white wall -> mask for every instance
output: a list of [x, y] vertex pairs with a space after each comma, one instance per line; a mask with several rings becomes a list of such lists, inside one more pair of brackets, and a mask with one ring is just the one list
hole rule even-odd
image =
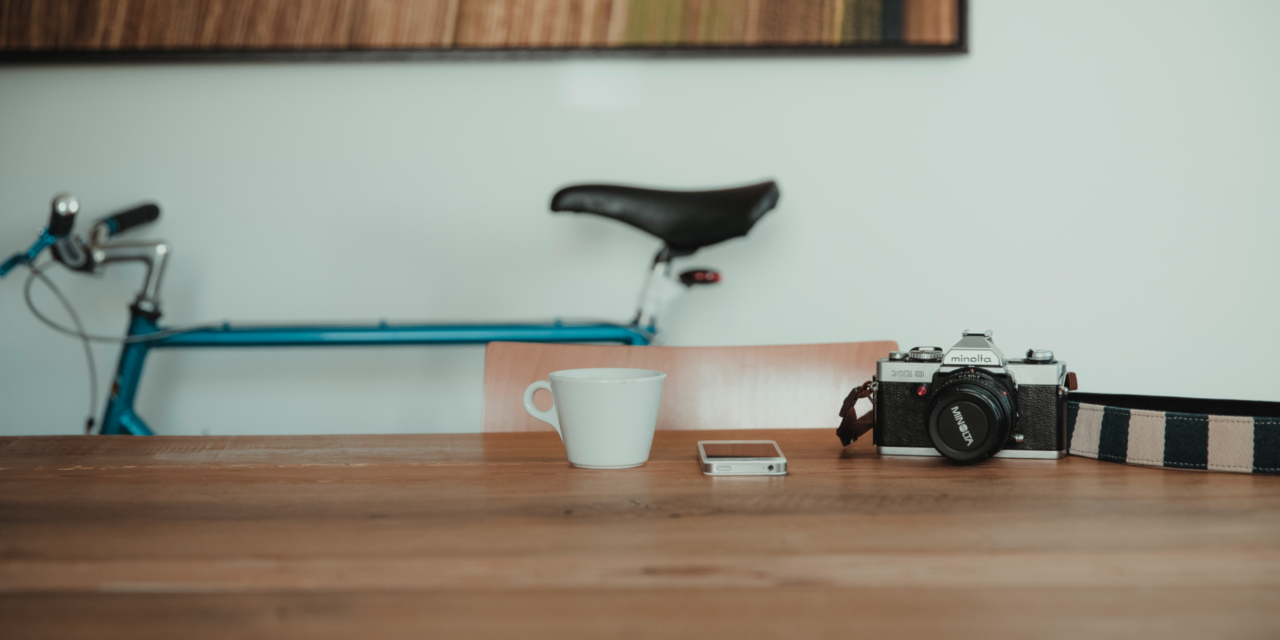
[[[168, 322], [238, 321], [493, 320], [577, 317], [628, 318], [655, 240], [605, 220], [549, 215], [546, 202], [557, 187], [574, 181], [612, 181], [695, 188], [777, 178], [783, 201], [748, 237], [706, 250], [690, 262], [722, 269], [725, 284], [687, 298], [668, 320], [670, 345], [797, 343], [891, 338], [904, 344], [951, 345], [962, 328], [991, 328], [1007, 353], [1033, 346], [1056, 349], [1092, 391], [1280, 400], [1276, 349], [1280, 174], [1280, 3], [1148, 0], [1056, 2], [978, 0], [972, 10], [973, 52], [965, 56], [680, 60], [0, 67], [0, 239], [6, 252], [26, 247], [57, 190], [79, 194], [85, 219], [149, 198], [163, 204], [162, 222], [146, 234], [171, 241], [174, 251], [164, 293]], [[479, 429], [483, 350], [456, 348], [162, 352], [152, 356], [139, 407], [158, 432], [168, 434], [468, 431]], [[87, 377], [78, 342], [52, 334], [29, 316], [21, 301], [22, 277], [0, 281], [0, 434], [76, 433], [86, 409]], [[118, 333], [141, 268], [120, 267], [100, 279], [56, 273], [95, 332]], [[96, 348], [101, 378], [108, 379], [116, 349]], [[55, 301], [42, 291], [37, 298], [53, 314]]]

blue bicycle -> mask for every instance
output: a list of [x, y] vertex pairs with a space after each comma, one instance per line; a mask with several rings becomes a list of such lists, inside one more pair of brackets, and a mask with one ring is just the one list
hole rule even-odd
[[[641, 294], [636, 316], [628, 323], [462, 324], [253, 326], [226, 323], [176, 328], [161, 326], [160, 286], [171, 248], [163, 241], [126, 242], [114, 238], [128, 230], [157, 220], [161, 211], [156, 204], [146, 204], [102, 218], [93, 224], [86, 238], [72, 232], [80, 205], [75, 197], [65, 193], [54, 198], [49, 222], [31, 247], [0, 264], [0, 278], [22, 264], [32, 270], [23, 290], [27, 305], [40, 320], [56, 330], [83, 340], [90, 364], [91, 406], [96, 406], [96, 383], [89, 341], [122, 343], [113, 383], [102, 417], [100, 434], [153, 435], [133, 406], [148, 352], [158, 348], [413, 345], [483, 344], [498, 341], [648, 345], [660, 338], [658, 323], [666, 307], [691, 287], [720, 281], [718, 272], [698, 269], [675, 273], [672, 260], [693, 255], [698, 249], [746, 234], [763, 215], [775, 207], [780, 193], [773, 181], [736, 188], [696, 192], [655, 190], [613, 185], [576, 185], [559, 190], [551, 200], [551, 211], [600, 215], [631, 225], [656, 237], [664, 243], [654, 259]], [[49, 248], [55, 261], [74, 271], [95, 274], [113, 262], [132, 261], [146, 265], [144, 285], [130, 306], [128, 329], [124, 338], [87, 334], [69, 302], [43, 272], [36, 260]], [[36, 279], [47, 285], [68, 311], [75, 327], [63, 327], [46, 316], [32, 303], [31, 288]], [[88, 418], [85, 431], [92, 432], [93, 417]]]

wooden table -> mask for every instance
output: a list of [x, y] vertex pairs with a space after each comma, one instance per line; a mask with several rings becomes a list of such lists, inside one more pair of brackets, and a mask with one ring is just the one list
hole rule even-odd
[[[649, 464], [633, 470], [595, 471], [570, 468], [554, 433], [280, 437], [0, 438], [0, 635], [5, 638], [450, 637], [560, 638], [947, 637], [1280, 637], [1280, 478], [1146, 469], [1072, 457], [1060, 462], [1001, 460], [963, 469], [932, 459], [876, 458], [867, 442], [842, 450], [831, 429], [758, 432], [659, 432]], [[775, 438], [790, 459], [790, 477], [714, 478], [702, 476], [695, 459], [695, 440], [734, 437]]]

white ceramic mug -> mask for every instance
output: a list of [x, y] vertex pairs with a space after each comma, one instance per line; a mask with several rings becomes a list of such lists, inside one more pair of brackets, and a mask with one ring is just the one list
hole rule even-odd
[[[559, 371], [549, 374], [550, 383], [540, 380], [529, 385], [524, 394], [524, 406], [530, 415], [553, 426], [561, 436], [570, 463], [575, 466], [592, 469], [618, 469], [642, 466], [648, 459], [656, 425], [662, 390], [666, 375], [662, 371], [616, 368], [596, 368]], [[539, 410], [532, 400], [537, 389], [547, 389], [553, 395], [553, 406], [547, 411]]]

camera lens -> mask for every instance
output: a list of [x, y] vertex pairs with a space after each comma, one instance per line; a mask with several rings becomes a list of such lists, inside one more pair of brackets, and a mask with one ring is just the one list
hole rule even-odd
[[943, 456], [960, 463], [975, 463], [986, 459], [995, 454], [1008, 439], [1012, 428], [1012, 417], [1015, 413], [1006, 384], [986, 374], [966, 371], [951, 374], [937, 386], [929, 413], [928, 432], [935, 447]]

